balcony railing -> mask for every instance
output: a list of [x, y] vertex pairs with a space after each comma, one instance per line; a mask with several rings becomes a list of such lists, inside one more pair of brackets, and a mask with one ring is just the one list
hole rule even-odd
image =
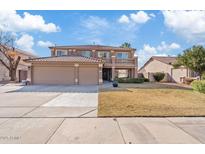
[[[124, 65], [129, 64], [135, 64], [135, 60], [132, 58], [128, 58], [130, 59], [115, 59], [115, 64], [126, 64]], [[104, 62], [107, 64], [112, 64], [113, 63], [111, 58], [103, 58]]]
[[134, 59], [129, 58], [131, 59], [116, 59], [115, 62], [117, 64], [134, 64]]

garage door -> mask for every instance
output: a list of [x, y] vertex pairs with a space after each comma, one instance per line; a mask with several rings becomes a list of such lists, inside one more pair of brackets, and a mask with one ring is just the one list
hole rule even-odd
[[79, 84], [83, 85], [94, 84], [98, 84], [98, 68], [96, 67], [79, 67]]
[[74, 84], [74, 67], [53, 67], [55, 66], [49, 67], [40, 67], [34, 66], [33, 69], [33, 84]]

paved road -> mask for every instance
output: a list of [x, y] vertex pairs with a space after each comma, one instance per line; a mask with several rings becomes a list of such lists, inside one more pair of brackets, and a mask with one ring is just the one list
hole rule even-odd
[[[86, 106], [82, 106], [82, 102], [70, 98], [66, 101], [66, 96], [69, 97], [74, 94], [82, 93], [86, 95], [86, 88], [64, 87], [37, 87], [33, 86], [25, 88], [21, 86], [9, 85], [0, 87], [0, 143], [118, 143], [122, 144], [147, 143], [205, 143], [205, 118], [124, 118], [97, 118], [97, 109], [95, 102], [87, 102]], [[92, 95], [96, 93], [96, 88], [90, 88], [88, 94], [91, 94], [90, 97], [97, 97]]]

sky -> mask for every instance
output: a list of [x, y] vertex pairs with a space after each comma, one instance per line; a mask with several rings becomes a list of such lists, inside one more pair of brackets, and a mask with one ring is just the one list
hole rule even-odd
[[62, 45], [85, 45], [89, 44], [119, 46], [124, 42], [129, 42], [133, 48], [136, 48], [136, 55], [138, 56], [139, 66], [141, 66], [152, 56], [176, 56], [186, 49], [198, 44], [204, 45], [205, 35], [205, 11], [147, 11], [140, 10], [118, 11], [53, 11], [55, 10], [47, 11], [31, 11], [28, 10], [24, 11], [0, 11], [0, 30], [11, 33], [15, 38], [15, 46], [20, 49], [28, 51], [36, 54], [39, 56], [50, 56], [50, 52], [47, 46]]

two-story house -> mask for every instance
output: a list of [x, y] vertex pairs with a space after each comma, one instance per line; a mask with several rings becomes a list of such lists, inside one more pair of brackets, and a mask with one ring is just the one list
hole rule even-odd
[[45, 57], [26, 60], [32, 64], [31, 69], [31, 76], [30, 74], [32, 84], [101, 84], [105, 80], [112, 81], [116, 77], [133, 77], [131, 78], [137, 77], [138, 64], [137, 57], [133, 55], [135, 54], [135, 49], [131, 48], [114, 47], [110, 46], [92, 45], [81, 45], [77, 46], [57, 46], [49, 47], [51, 52], [51, 57]]

